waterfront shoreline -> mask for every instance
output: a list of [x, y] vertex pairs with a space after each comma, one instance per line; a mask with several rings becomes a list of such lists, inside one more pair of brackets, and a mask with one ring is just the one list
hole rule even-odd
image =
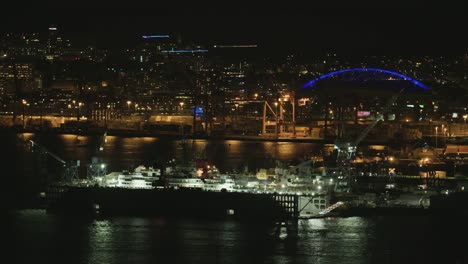
[[[295, 142], [312, 143], [333, 144], [335, 140], [334, 138], [328, 138], [296, 137], [279, 137], [275, 138], [270, 136], [266, 137], [262, 136], [244, 135], [231, 134], [217, 135], [192, 135], [184, 134], [186, 135], [167, 133], [153, 133], [135, 130], [117, 130], [113, 129], [103, 130], [105, 129], [97, 130], [83, 131], [55, 129], [42, 130], [26, 129], [20, 129], [8, 127], [1, 127], [0, 132], [8, 132], [20, 134], [25, 133], [32, 133], [57, 134], [55, 135], [65, 134], [81, 136], [102, 136], [105, 132], [107, 136], [128, 137], [146, 137], [166, 139], [193, 140], [228, 140], [251, 141], [278, 142]], [[363, 141], [364, 144], [387, 144], [389, 140], [376, 140], [368, 139]]]

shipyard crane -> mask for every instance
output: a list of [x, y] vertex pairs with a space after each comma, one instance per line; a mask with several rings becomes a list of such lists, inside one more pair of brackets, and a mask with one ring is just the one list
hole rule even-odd
[[[379, 116], [357, 136], [354, 140], [350, 141], [340, 142], [338, 139], [335, 143], [335, 147], [338, 151], [337, 160], [337, 165], [339, 170], [345, 178], [349, 181], [350, 187], [354, 181], [354, 177], [352, 177], [351, 167], [351, 163], [355, 156], [356, 150], [359, 145], [366, 137], [371, 130], [382, 120], [384, 115], [390, 110], [392, 106], [396, 101], [405, 89], [405, 87], [391, 97], [383, 108]], [[290, 172], [299, 169], [306, 167], [307, 168], [310, 164], [314, 162], [313, 160], [307, 160], [289, 169]]]
[[[395, 94], [391, 97], [383, 108], [379, 116], [368, 126], [363, 130], [355, 140], [351, 141], [340, 142], [338, 139], [335, 143], [335, 147], [338, 151], [337, 160], [337, 164], [340, 171], [345, 175], [349, 176], [351, 175], [350, 168], [351, 162], [355, 157], [356, 150], [358, 146], [366, 137], [371, 130], [382, 120], [384, 115], [390, 110], [392, 106], [396, 101], [405, 89], [406, 88], [402, 88], [399, 92]], [[315, 161], [312, 160], [308, 160], [290, 168], [289, 169], [290, 172], [295, 171], [293, 170], [306, 167]]]
[[66, 161], [65, 161], [59, 157], [55, 154], [46, 149], [45, 147], [36, 142], [32, 140], [28, 140], [30, 141], [32, 150], [36, 149], [35, 148], [40, 150], [43, 154], [47, 154], [54, 158], [56, 160], [63, 164], [64, 166], [66, 165]]
[[40, 144], [32, 140], [28, 140], [31, 144], [31, 150], [33, 151], [37, 151], [39, 154], [48, 155], [55, 159], [57, 161], [61, 163], [65, 170], [63, 176], [63, 180], [68, 181], [70, 181], [78, 179], [78, 172], [79, 160], [75, 163], [71, 162], [67, 162]]
[[406, 88], [402, 88], [399, 92], [395, 94], [389, 99], [384, 107], [383, 107], [381, 112], [371, 124], [364, 129], [361, 133], [354, 141], [350, 142], [339, 142], [338, 139], [335, 143], [335, 147], [338, 151], [337, 161], [350, 161], [354, 159], [356, 151], [358, 146], [366, 137], [369, 133], [380, 121], [384, 119], [384, 115], [388, 112], [404, 90]]
[[379, 115], [371, 124], [364, 129], [354, 141], [342, 142], [341, 143], [338, 139], [335, 143], [335, 148], [338, 151], [337, 156], [337, 165], [338, 169], [344, 178], [343, 179], [348, 181], [348, 188], [354, 185], [356, 181], [355, 178], [355, 173], [351, 171], [352, 169], [352, 162], [355, 158], [356, 150], [359, 145], [366, 137], [369, 133], [380, 121], [384, 119], [384, 115], [388, 112], [399, 97], [406, 88], [401, 88], [399, 92], [395, 94], [389, 99]]

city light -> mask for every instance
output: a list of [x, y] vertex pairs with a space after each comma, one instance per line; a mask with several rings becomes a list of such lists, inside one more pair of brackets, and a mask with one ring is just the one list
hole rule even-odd
[[[0, 124], [5, 136], [0, 138], [4, 150], [6, 202], [14, 213], [6, 216], [21, 232], [15, 253], [36, 247], [44, 259], [58, 259], [57, 250], [40, 250], [42, 244], [54, 246], [59, 242], [78, 241], [59, 246], [73, 253], [64, 260], [114, 260], [124, 248], [130, 260], [180, 259], [158, 246], [168, 238], [194, 238], [182, 236], [194, 228], [177, 224], [206, 217], [208, 221], [196, 220], [196, 245], [188, 244], [185, 259], [205, 263], [248, 259], [247, 252], [260, 262], [363, 262], [388, 260], [390, 244], [392, 262], [445, 259], [450, 263], [460, 259], [464, 245], [450, 238], [460, 238], [466, 224], [452, 219], [463, 215], [468, 199], [467, 167], [468, 163], [468, 103], [468, 53], [460, 39], [466, 30], [460, 21], [462, 13], [452, 15], [453, 19], [426, 19], [428, 14], [420, 9], [403, 16], [394, 11], [384, 18], [381, 11], [365, 10], [373, 18], [366, 18], [355, 10], [345, 10], [350, 15], [314, 18], [314, 11], [304, 19], [230, 16], [223, 17], [197, 16], [199, 10], [180, 10], [188, 7], [180, 2], [167, 3], [178, 16], [159, 16], [165, 8], [154, 1], [159, 10], [142, 10], [155, 16], [129, 17], [136, 4], [129, 0], [120, 16], [114, 18], [112, 5], [89, 19], [89, 10], [74, 10], [77, 16], [58, 10], [60, 20], [36, 9], [30, 14], [11, 17], [11, 23], [4, 23], [0, 41]], [[37, 236], [37, 230], [47, 231], [59, 213], [61, 230], [70, 231], [77, 225], [72, 215], [89, 215], [91, 222], [85, 219], [84, 232], [41, 232], [53, 235]], [[148, 224], [158, 229], [146, 243], [132, 243], [132, 234], [146, 231]], [[37, 254], [26, 254], [25, 262], [34, 262]], [[446, 219], [438, 225], [431, 220], [434, 216]], [[106, 249], [88, 253], [97, 245], [103, 245]], [[420, 240], [420, 230], [424, 230], [424, 243], [412, 243]], [[379, 225], [382, 219], [393, 226]], [[283, 12], [294, 3], [286, 2]], [[4, 14], [15, 13], [6, 7]]]
[[202, 49], [186, 50], [176, 50], [173, 49], [169, 50], [163, 50], [160, 52], [165, 53], [205, 53], [209, 51], [207, 50]]
[[141, 37], [145, 39], [156, 38], [168, 38], [171, 36], [167, 35], [145, 35]]
[[215, 45], [212, 47], [217, 48], [256, 48], [259, 46], [256, 44], [245, 44], [243, 45]]

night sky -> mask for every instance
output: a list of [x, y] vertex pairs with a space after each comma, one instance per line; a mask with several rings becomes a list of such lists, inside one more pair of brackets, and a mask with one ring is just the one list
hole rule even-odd
[[75, 6], [62, 6], [49, 2], [48, 8], [22, 10], [17, 7], [11, 7], [12, 12], [0, 18], [0, 32], [34, 32], [47, 30], [49, 25], [56, 25], [64, 35], [80, 45], [93, 44], [104, 48], [122, 48], [131, 47], [140, 41], [140, 36], [146, 34], [169, 34], [173, 36], [180, 34], [183, 40], [204, 44], [257, 44], [269, 54], [282, 54], [290, 52], [318, 54], [329, 52], [342, 54], [397, 55], [442, 55], [466, 52], [468, 45], [465, 28], [468, 23], [463, 9], [423, 5], [418, 2], [404, 5], [394, 2], [380, 6], [370, 5], [358, 6], [347, 4], [336, 7], [321, 5], [313, 7], [299, 5], [291, 6], [251, 6], [245, 5], [221, 6], [190, 4], [177, 2], [155, 3], [148, 5], [132, 3], [94, 4], [88, 5], [83, 2]]

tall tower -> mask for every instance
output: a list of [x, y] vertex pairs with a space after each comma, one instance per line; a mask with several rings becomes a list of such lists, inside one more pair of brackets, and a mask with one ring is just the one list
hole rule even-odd
[[58, 42], [57, 44], [58, 35], [57, 37], [58, 31], [57, 33], [58, 29], [55, 25], [51, 25], [48, 29], [48, 33], [46, 45], [46, 55], [48, 59], [51, 59], [55, 57], [56, 53], [57, 46]]

